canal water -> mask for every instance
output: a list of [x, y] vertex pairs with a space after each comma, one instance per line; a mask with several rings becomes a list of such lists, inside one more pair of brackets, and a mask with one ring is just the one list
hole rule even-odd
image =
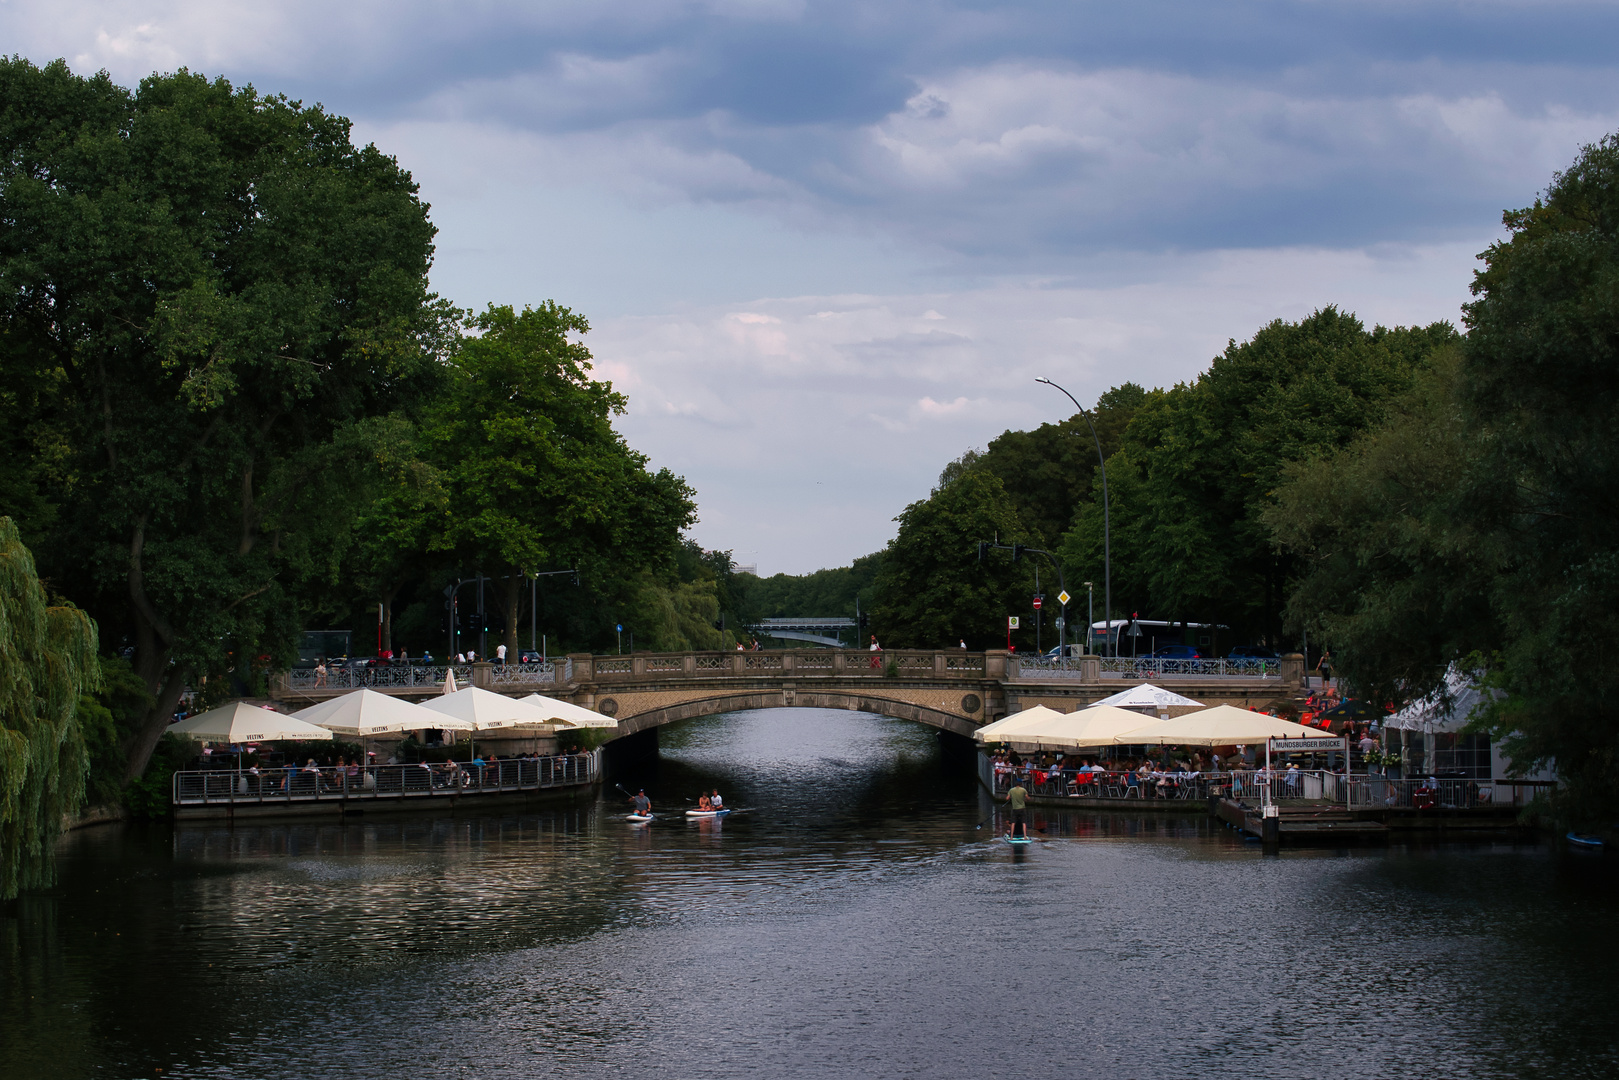
[[[780, 709], [710, 718], [663, 729], [661, 760], [639, 775], [662, 815], [648, 827], [626, 823], [622, 798], [525, 813], [382, 819], [344, 825], [89, 829], [63, 842], [60, 886], [0, 912], [0, 1073], [10, 1080], [86, 1077], [754, 1077], [1557, 1077], [1619, 1076], [1616, 877], [1608, 862], [1541, 844], [1410, 844], [1381, 849], [1287, 851], [1275, 858], [1201, 815], [1035, 813], [1041, 841], [1022, 851], [1004, 844], [970, 769], [922, 726], [857, 713]], [[687, 822], [682, 801], [717, 785], [737, 812], [722, 821]]]

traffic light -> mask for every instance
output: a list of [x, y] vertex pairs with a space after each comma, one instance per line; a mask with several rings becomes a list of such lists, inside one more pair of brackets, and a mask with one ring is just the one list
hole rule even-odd
[[869, 616], [865, 613], [860, 613], [857, 620], [859, 630], [864, 631], [868, 628], [869, 622]]
[[978, 555], [978, 562], [982, 563], [986, 556], [990, 546], [988, 542], [979, 541], [977, 545]]
[[1012, 557], [1014, 562], [1019, 561], [1023, 555], [1026, 549], [1024, 545], [1015, 542], [1012, 549], [1013, 553]]

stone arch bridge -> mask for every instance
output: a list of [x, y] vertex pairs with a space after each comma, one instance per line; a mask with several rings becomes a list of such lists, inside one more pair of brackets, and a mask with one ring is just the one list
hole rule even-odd
[[[1278, 662], [1150, 661], [1092, 656], [1063, 660], [1016, 656], [1007, 652], [889, 650], [879, 653], [825, 649], [740, 652], [638, 653], [627, 656], [576, 654], [543, 664], [509, 665], [476, 664], [454, 669], [458, 681], [518, 696], [540, 691], [616, 718], [621, 739], [676, 721], [737, 710], [796, 706], [855, 710], [915, 721], [968, 738], [981, 725], [1038, 703], [1066, 712], [1148, 680], [1207, 704], [1262, 705], [1297, 694], [1303, 677], [1303, 659], [1289, 656]], [[363, 686], [415, 700], [439, 694], [446, 669], [392, 664], [381, 668], [333, 671], [320, 686], [311, 672], [295, 671], [276, 677], [271, 696], [296, 708]]]

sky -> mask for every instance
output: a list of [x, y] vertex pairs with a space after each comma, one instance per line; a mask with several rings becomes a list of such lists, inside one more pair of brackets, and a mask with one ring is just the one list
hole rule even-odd
[[895, 515], [928, 493], [946, 462], [1000, 434], [1071, 415], [1067, 399], [1033, 380], [1047, 376], [1087, 403], [1123, 380], [1159, 387], [1193, 379], [1231, 341], [1333, 304], [1372, 326], [1458, 321], [1479, 252], [1501, 236], [1501, 211], [1529, 204], [1583, 146], [1619, 128], [1619, 4], [1584, 2], [1312, 0], [978, 2], [733, 0], [583, 3], [257, 0], [0, 0], [0, 50], [134, 82], [182, 67], [328, 107], [414, 174], [439, 230], [432, 286], [461, 306], [555, 300], [586, 315], [598, 372], [630, 398], [620, 427], [632, 445], [695, 486], [701, 514], [692, 536], [768, 574], [843, 565], [892, 539]]

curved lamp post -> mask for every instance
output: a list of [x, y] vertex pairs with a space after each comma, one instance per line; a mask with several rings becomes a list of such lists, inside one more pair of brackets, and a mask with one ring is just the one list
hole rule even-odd
[[1109, 627], [1109, 638], [1114, 656], [1118, 656], [1118, 643], [1114, 634], [1111, 619], [1110, 550], [1110, 516], [1105, 461], [1097, 432], [1089, 413], [1066, 389], [1041, 376], [1036, 382], [1053, 387], [1068, 397], [1080, 414], [1084, 416], [1093, 436], [1100, 465], [1104, 506], [1104, 590], [1105, 617]]

